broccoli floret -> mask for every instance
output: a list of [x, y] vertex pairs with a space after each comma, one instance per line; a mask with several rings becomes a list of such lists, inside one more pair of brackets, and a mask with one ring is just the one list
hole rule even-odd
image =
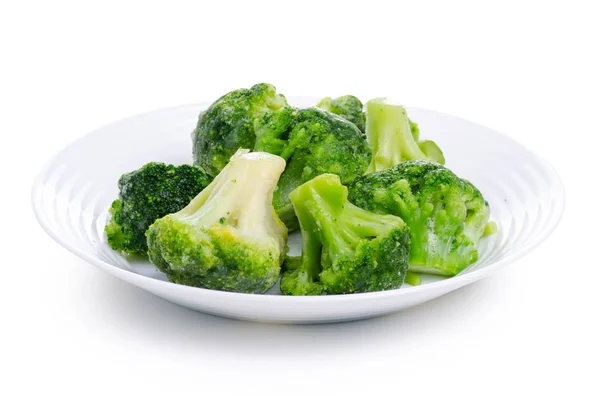
[[414, 160], [432, 161], [444, 164], [445, 160], [441, 151], [433, 141], [422, 141], [421, 146], [418, 141], [420, 133], [418, 126], [409, 120], [405, 109], [401, 106], [388, 103], [384, 98], [376, 98], [366, 103], [366, 136], [373, 153], [373, 158], [367, 172], [376, 172], [390, 168], [403, 161]]
[[366, 117], [363, 111], [363, 104], [359, 99], [351, 95], [346, 95], [333, 99], [329, 97], [324, 98], [316, 105], [317, 107], [328, 111], [340, 116], [353, 123], [364, 133], [365, 131], [365, 123]]
[[121, 176], [118, 183], [119, 191], [119, 198], [113, 202], [109, 210], [111, 218], [105, 229], [109, 245], [115, 250], [122, 251], [129, 254], [146, 254], [147, 248], [145, 232], [155, 220], [169, 214], [180, 210], [187, 205], [190, 201], [195, 196], [210, 183], [210, 179], [200, 167], [185, 165], [176, 166], [161, 163], [151, 162], [139, 169]]
[[279, 277], [281, 266], [286, 253], [287, 230], [274, 212], [272, 205], [272, 196], [279, 176], [285, 167], [285, 161], [280, 157], [266, 153], [250, 153], [246, 150], [239, 150], [213, 182], [180, 211], [157, 220], [147, 231], [149, 260], [174, 283], [219, 290], [261, 294], [274, 285]]
[[294, 110], [282, 109], [272, 116], [261, 118], [256, 126], [257, 136], [255, 151], [269, 151], [282, 157], [287, 161], [287, 166], [280, 179], [274, 195], [274, 207], [278, 215], [290, 230], [298, 229], [298, 223], [288, 194], [303, 183], [321, 174], [330, 173], [339, 175], [343, 184], [349, 183], [359, 176], [363, 175], [371, 159], [371, 152], [359, 129], [352, 123], [336, 115], [318, 108], [307, 108]]
[[232, 155], [240, 148], [252, 148], [255, 142], [254, 123], [256, 119], [267, 113], [287, 106], [287, 101], [283, 95], [277, 94], [274, 86], [264, 83], [254, 85], [248, 89], [239, 89], [228, 93], [221, 97], [208, 108], [200, 114], [197, 126], [192, 134], [194, 163], [204, 168], [208, 174], [214, 177], [220, 172], [227, 163]]
[[415, 272], [435, 274], [450, 276], [455, 275], [478, 259], [477, 245], [483, 234], [490, 214], [489, 206], [478, 189], [465, 179], [461, 179], [445, 167], [434, 163], [422, 161], [406, 161], [398, 164], [392, 168], [360, 177], [349, 188], [349, 200], [359, 207], [382, 214], [392, 214], [400, 217], [410, 226], [411, 236], [410, 269]]
[[407, 225], [398, 217], [391, 215], [379, 215], [357, 207], [347, 201], [348, 189], [342, 185], [339, 176], [331, 174], [323, 174], [307, 182], [291, 192], [290, 197], [301, 226], [302, 236], [302, 257], [291, 257], [286, 260], [285, 269], [280, 286], [283, 293], [287, 295], [304, 295], [341, 294], [384, 290], [398, 288], [402, 284], [407, 271], [410, 245], [410, 236]]
[[281, 154], [286, 146], [290, 129], [297, 120], [298, 116], [298, 109], [291, 107], [284, 107], [276, 111], [266, 113], [255, 120], [254, 127], [256, 139], [254, 147], [254, 151], [261, 151], [276, 154]]

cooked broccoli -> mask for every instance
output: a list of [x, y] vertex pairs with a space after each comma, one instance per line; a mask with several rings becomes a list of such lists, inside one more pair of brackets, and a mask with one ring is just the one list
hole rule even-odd
[[115, 250], [123, 251], [129, 254], [146, 254], [147, 248], [145, 232], [154, 221], [170, 213], [178, 211], [187, 205], [190, 201], [195, 196], [210, 183], [210, 179], [200, 167], [185, 165], [176, 166], [161, 163], [151, 162], [139, 169], [121, 176], [118, 182], [119, 192], [119, 198], [112, 203], [110, 210], [111, 218], [105, 229], [109, 245]]
[[382, 214], [392, 214], [400, 217], [410, 226], [411, 238], [410, 265], [411, 271], [451, 276], [455, 275], [478, 259], [477, 245], [483, 234], [490, 214], [489, 206], [478, 189], [465, 179], [461, 179], [445, 167], [434, 163], [422, 161], [406, 161], [398, 164], [392, 168], [360, 177], [349, 187], [349, 200], [354, 204], [367, 210]]
[[421, 145], [418, 140], [420, 133], [418, 126], [409, 120], [406, 111], [402, 106], [391, 104], [382, 98], [376, 98], [366, 103], [366, 136], [373, 153], [373, 158], [367, 172], [376, 172], [390, 168], [403, 161], [414, 160], [434, 161], [441, 164], [445, 163], [442, 152], [433, 141], [421, 141]]
[[359, 99], [351, 95], [346, 95], [333, 99], [329, 97], [323, 98], [317, 105], [317, 107], [328, 111], [340, 116], [353, 123], [364, 133], [365, 131], [365, 114], [363, 111], [363, 104]]
[[419, 141], [420, 135], [420, 129], [417, 123], [414, 122], [409, 119], [408, 119], [412, 136], [415, 141]]
[[274, 285], [279, 277], [281, 265], [286, 253], [287, 230], [274, 212], [272, 205], [272, 196], [279, 176], [285, 167], [285, 161], [280, 157], [266, 153], [250, 153], [246, 150], [239, 150], [213, 182], [180, 211], [157, 220], [147, 232], [149, 258], [151, 262], [173, 282], [186, 285], [220, 290], [253, 293], [262, 293]]
[[254, 128], [256, 139], [254, 146], [254, 151], [261, 151], [280, 155], [287, 144], [287, 139], [289, 135], [289, 131], [298, 118], [298, 109], [291, 107], [284, 107], [275, 111], [266, 113], [254, 121]]
[[491, 221], [489, 222], [488, 222], [484, 230], [483, 236], [485, 237], [488, 236], [495, 234], [498, 230], [497, 222]]
[[252, 148], [255, 142], [254, 121], [263, 115], [286, 106], [287, 102], [283, 95], [277, 94], [274, 86], [264, 83], [254, 85], [248, 89], [239, 89], [228, 93], [218, 99], [205, 111], [200, 114], [197, 126], [192, 134], [194, 163], [201, 166], [212, 176], [216, 176], [227, 163], [232, 155], [240, 148]]
[[348, 189], [342, 185], [339, 176], [331, 174], [323, 174], [305, 183], [290, 193], [290, 197], [302, 228], [302, 257], [291, 257], [286, 260], [285, 269], [280, 286], [283, 293], [287, 295], [305, 295], [338, 294], [386, 290], [401, 287], [407, 271], [410, 245], [410, 236], [407, 225], [398, 217], [391, 215], [379, 215], [357, 207], [347, 201]]
[[417, 274], [409, 270], [408, 272], [407, 270], [406, 276], [404, 282], [406, 284], [414, 286], [421, 285], [422, 281], [421, 277]]
[[417, 142], [420, 149], [427, 157], [429, 161], [433, 161], [444, 166], [445, 162], [445, 158], [442, 151], [439, 147], [434, 141], [430, 140], [422, 140]]
[[278, 215], [290, 230], [298, 228], [297, 220], [288, 195], [301, 184], [323, 173], [332, 173], [340, 176], [342, 183], [346, 184], [363, 175], [371, 159], [371, 152], [359, 129], [352, 123], [336, 115], [318, 108], [296, 109], [283, 109], [259, 120], [255, 126], [257, 135], [254, 151], [268, 151], [284, 158], [287, 162], [287, 166], [280, 179], [274, 195], [273, 205]]

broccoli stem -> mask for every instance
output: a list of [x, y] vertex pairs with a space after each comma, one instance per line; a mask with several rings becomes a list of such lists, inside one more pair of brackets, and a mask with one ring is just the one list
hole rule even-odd
[[273, 196], [273, 206], [277, 214], [283, 222], [287, 225], [289, 229], [298, 229], [298, 221], [294, 213], [294, 209], [288, 195], [298, 186], [298, 181], [302, 181], [302, 176], [304, 169], [304, 163], [295, 157], [298, 155], [294, 155], [290, 160], [280, 178]]
[[498, 228], [497, 223], [493, 221], [491, 221], [487, 223], [484, 230], [483, 237], [484, 237], [495, 234], [497, 232]]
[[418, 145], [422, 152], [429, 158], [434, 160], [441, 165], [445, 165], [445, 158], [442, 151], [439, 147], [434, 141], [430, 140], [423, 140], [418, 142]]
[[407, 271], [404, 282], [409, 285], [416, 286], [421, 285], [422, 281], [421, 277], [417, 274], [411, 271]]
[[199, 194], [183, 209], [175, 214], [188, 223], [201, 227], [209, 227], [215, 224], [226, 224], [236, 227], [240, 233], [257, 233], [264, 228], [265, 220], [273, 217], [272, 200], [273, 191], [278, 178], [285, 166], [285, 162], [278, 156], [259, 152], [247, 153], [250, 151], [244, 149], [237, 152], [232, 159], [219, 174], [210, 185]]
[[[301, 225], [303, 240], [303, 253], [308, 253], [307, 259], [311, 262], [315, 260], [319, 263], [321, 259], [322, 241], [333, 255], [352, 255], [352, 250], [347, 242], [352, 231], [339, 226], [344, 223], [344, 214], [339, 211], [345, 203], [347, 196], [347, 188], [340, 184], [333, 184], [331, 178], [318, 178], [314, 179], [312, 183], [302, 185], [292, 192], [289, 196], [294, 205], [295, 213]], [[308, 242], [304, 245], [305, 238]], [[319, 251], [318, 255], [313, 252]]]
[[[348, 188], [339, 183], [339, 177], [329, 174], [324, 174], [301, 186], [295, 190], [289, 195], [301, 224], [304, 251], [315, 249], [312, 245], [318, 244], [320, 249], [323, 244], [331, 256], [342, 256], [353, 257], [355, 247], [362, 239], [374, 237], [388, 233], [398, 226], [397, 217], [390, 215], [380, 215], [365, 210], [354, 205], [347, 200]], [[320, 260], [319, 256], [311, 254], [309, 260]], [[309, 245], [304, 247], [304, 240], [307, 240]]]
[[381, 98], [377, 98], [370, 101], [366, 104], [366, 131], [367, 141], [372, 148], [373, 156], [372, 161], [367, 170], [368, 173], [376, 172], [390, 168], [399, 163], [407, 159], [416, 160], [429, 160], [427, 156], [423, 153], [414, 139], [409, 120], [405, 109], [401, 106], [387, 103], [385, 99]]

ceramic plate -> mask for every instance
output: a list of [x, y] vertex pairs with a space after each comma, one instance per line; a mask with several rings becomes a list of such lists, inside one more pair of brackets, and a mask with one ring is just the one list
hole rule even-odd
[[[57, 154], [41, 171], [33, 186], [32, 199], [34, 211], [41, 225], [53, 239], [79, 257], [117, 277], [174, 303], [206, 313], [241, 319], [285, 323], [315, 323], [344, 321], [376, 316], [408, 308], [433, 299], [491, 274], [502, 267], [521, 258], [545, 240], [559, 222], [564, 206], [564, 190], [559, 178], [551, 166], [525, 147], [508, 137], [463, 119], [432, 111], [407, 107], [410, 118], [419, 124], [423, 138], [435, 140], [444, 151], [448, 167], [460, 176], [472, 181], [481, 191], [490, 204], [493, 219], [498, 223], [499, 232], [480, 241], [478, 261], [453, 278], [425, 277], [422, 286], [405, 286], [396, 290], [348, 295], [308, 297], [280, 296], [277, 285], [264, 295], [241, 294], [189, 287], [171, 283], [147, 261], [128, 259], [108, 247], [103, 229], [108, 217], [108, 208], [117, 195], [117, 180], [121, 174], [138, 168], [151, 160], [176, 164], [191, 163], [191, 132], [195, 126], [199, 112], [210, 104], [202, 104], [163, 109], [132, 117], [104, 127], [86, 135]], [[290, 104], [301, 107], [315, 105], [317, 98], [289, 97]], [[300, 233], [291, 233], [289, 244], [292, 252], [299, 252]]]

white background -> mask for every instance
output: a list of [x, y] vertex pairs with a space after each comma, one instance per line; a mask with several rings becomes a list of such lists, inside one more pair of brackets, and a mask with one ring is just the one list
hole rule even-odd
[[[488, 396], [493, 395], [598, 395], [600, 290], [598, 165], [600, 87], [599, 24], [593, 1], [501, 1], [325, 2], [196, 2], [58, 1], [10, 1], [0, 3], [0, 157], [1, 165], [0, 266], [0, 394], [4, 396], [33, 395], [91, 396], [100, 395], [432, 395]], [[179, 308], [99, 271], [56, 245], [37, 225], [31, 211], [29, 193], [34, 174], [53, 153], [94, 128], [129, 115], [166, 106], [211, 100], [231, 89], [268, 80], [286, 95], [337, 95], [351, 93], [360, 97], [392, 96], [408, 104], [458, 115], [511, 135], [547, 158], [562, 176], [567, 192], [567, 209], [559, 229], [536, 252], [492, 277], [411, 310], [372, 320], [328, 326], [273, 326], [216, 318]]]

